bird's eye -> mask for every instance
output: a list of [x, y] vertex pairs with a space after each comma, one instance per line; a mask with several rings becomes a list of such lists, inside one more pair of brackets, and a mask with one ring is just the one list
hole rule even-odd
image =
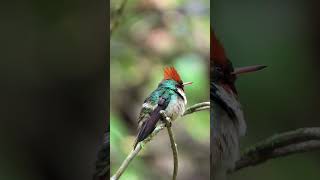
[[214, 69], [214, 79], [218, 80], [224, 77], [224, 71], [222, 67], [218, 66], [217, 65]]
[[182, 84], [177, 84], [176, 87], [182, 89], [184, 88], [184, 85]]
[[217, 72], [222, 72], [222, 68], [221, 67], [217, 67], [215, 68]]
[[217, 73], [222, 74], [223, 74], [223, 69], [220, 67], [216, 67], [215, 69]]

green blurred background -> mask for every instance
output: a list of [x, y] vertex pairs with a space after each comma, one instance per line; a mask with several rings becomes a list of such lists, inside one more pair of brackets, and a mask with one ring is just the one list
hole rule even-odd
[[[194, 81], [193, 85], [185, 88], [189, 106], [199, 102], [209, 101], [209, 46], [210, 28], [209, 0], [198, 1], [182, 0], [177, 1], [165, 0], [143, 0], [141, 1], [129, 1], [117, 27], [114, 31], [111, 38], [111, 61], [110, 76], [111, 80], [110, 105], [111, 114], [110, 118], [111, 168], [111, 175], [115, 172], [128, 153], [132, 150], [134, 139], [137, 133], [137, 118], [142, 104], [145, 99], [157, 86], [163, 77], [163, 67], [168, 66], [175, 66], [184, 81]], [[178, 146], [179, 156], [179, 163], [178, 180], [209, 179], [209, 111], [203, 111], [179, 119], [172, 124]], [[163, 131], [151, 142], [143, 150], [133, 161], [121, 179], [127, 180], [158, 179], [171, 179], [173, 167], [173, 159], [167, 132]], [[119, 17], [116, 12], [122, 1], [115, 0], [111, 2], [111, 24]]]
[[[320, 85], [319, 76], [319, 25], [319, 4], [314, 1], [289, 0], [279, 1], [274, 0], [268, 1], [260, 1], [248, 0], [244, 1], [214, 0], [211, 4], [211, 22], [218, 37], [224, 45], [228, 56], [235, 66], [262, 64], [269, 65], [263, 71], [241, 77], [236, 81], [248, 126], [247, 135], [242, 141], [242, 149], [268, 136], [285, 131], [302, 127], [320, 126], [320, 118], [319, 109], [320, 105], [319, 96]], [[239, 180], [259, 180], [282, 179], [299, 180], [303, 179], [314, 180], [320, 179], [320, 152], [311, 152], [269, 161], [261, 165], [245, 169], [232, 175], [230, 179]]]

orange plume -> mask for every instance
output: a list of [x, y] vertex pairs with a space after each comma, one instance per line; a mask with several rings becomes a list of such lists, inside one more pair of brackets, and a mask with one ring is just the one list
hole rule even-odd
[[182, 83], [182, 81], [178, 73], [174, 67], [165, 67], [164, 70], [164, 79], [167, 80], [172, 79], [180, 83]]
[[216, 63], [222, 64], [226, 64], [227, 60], [224, 48], [222, 46], [218, 40], [217, 40], [213, 29], [211, 29], [210, 42], [211, 43], [210, 50], [210, 54], [211, 58], [210, 59], [214, 61]]

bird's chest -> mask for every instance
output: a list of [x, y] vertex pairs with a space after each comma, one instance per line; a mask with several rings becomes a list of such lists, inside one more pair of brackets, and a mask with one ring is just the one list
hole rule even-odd
[[216, 97], [218, 97], [220, 103], [216, 102], [213, 102], [213, 127], [219, 130], [230, 129], [229, 127], [234, 127], [237, 132], [240, 136], [244, 135], [246, 131], [246, 125], [241, 105], [234, 95], [229, 93], [221, 87], [219, 86], [215, 86], [217, 89], [216, 93]]
[[167, 116], [168, 116], [172, 119], [170, 120], [174, 120], [183, 114], [185, 110], [185, 101], [179, 96], [175, 96], [177, 97], [173, 97], [169, 103], [166, 109], [165, 109]]

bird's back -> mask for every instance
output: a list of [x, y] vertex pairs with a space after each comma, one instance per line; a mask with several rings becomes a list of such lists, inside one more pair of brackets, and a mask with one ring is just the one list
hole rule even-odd
[[166, 86], [162, 86], [157, 88], [156, 90], [152, 92], [150, 96], [145, 100], [139, 115], [138, 122], [138, 134], [134, 144], [134, 149], [138, 143], [146, 138], [151, 134], [156, 127], [161, 117], [160, 112], [162, 110], [164, 110], [167, 116], [173, 121], [178, 117], [182, 115], [185, 109], [186, 102], [185, 95], [182, 95], [171, 87]]

